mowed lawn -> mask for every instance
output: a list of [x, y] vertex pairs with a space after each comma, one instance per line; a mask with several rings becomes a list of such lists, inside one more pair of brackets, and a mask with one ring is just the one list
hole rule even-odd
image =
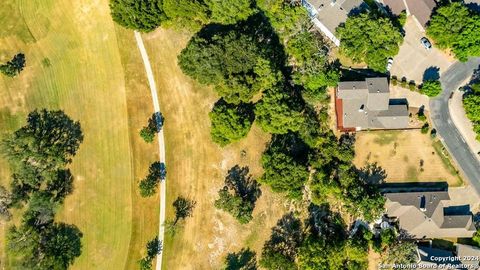
[[[138, 130], [151, 112], [149, 96], [139, 93], [147, 91], [144, 78], [129, 78], [132, 67], [137, 68], [139, 64], [130, 58], [130, 53], [136, 49], [132, 33], [126, 31], [117, 33], [118, 29], [111, 20], [107, 0], [3, 0], [0, 10], [0, 59], [3, 63], [20, 51], [26, 54], [27, 66], [18, 78], [10, 79], [0, 75], [0, 126], [3, 132], [12, 131], [24, 124], [25, 114], [36, 108], [61, 109], [74, 119], [80, 121], [84, 132], [84, 141], [71, 166], [75, 178], [73, 195], [68, 196], [64, 205], [57, 215], [58, 220], [77, 225], [83, 233], [83, 249], [81, 257], [76, 260], [72, 269], [134, 269], [132, 261], [140, 259], [140, 249], [144, 244], [142, 229], [146, 229], [145, 238], [154, 237], [153, 228], [158, 228], [158, 198], [152, 198], [137, 206], [138, 196], [135, 187], [138, 180], [145, 174], [148, 165], [154, 158], [155, 148], [144, 144], [137, 138]], [[0, 173], [2, 183], [7, 185], [9, 172], [4, 160], [0, 160]], [[8, 258], [0, 258], [1, 268], [9, 269]], [[137, 242], [130, 244], [131, 238]]]
[[358, 167], [362, 167], [369, 163], [376, 163], [388, 172], [386, 182], [446, 182], [451, 186], [460, 186], [462, 182], [451, 162], [447, 156], [440, 150], [435, 148], [434, 140], [432, 140], [428, 134], [423, 134], [418, 130], [410, 130], [406, 131], [381, 131], [361, 132], [357, 133], [356, 138], [355, 150], [356, 154], [354, 162]]
[[143, 37], [146, 45], [156, 77], [162, 111], [166, 119], [164, 128], [166, 137], [167, 169], [167, 219], [173, 219], [172, 201], [179, 195], [196, 200], [196, 206], [192, 217], [187, 219], [183, 228], [173, 236], [167, 235], [164, 250], [164, 269], [220, 269], [227, 252], [237, 252], [243, 247], [249, 247], [256, 251], [259, 258], [264, 241], [270, 236], [271, 229], [286, 210], [283, 199], [277, 194], [272, 194], [266, 187], [262, 188], [263, 193], [258, 201], [253, 214], [254, 218], [249, 224], [241, 225], [229, 214], [215, 209], [214, 204], [218, 190], [222, 188], [227, 171], [236, 164], [249, 167], [252, 174], [256, 177], [261, 175], [260, 157], [270, 137], [254, 126], [247, 138], [235, 144], [222, 148], [212, 142], [210, 136], [210, 123], [208, 114], [217, 98], [213, 90], [199, 85], [182, 73], [177, 64], [177, 56], [186, 45], [191, 36], [168, 30], [160, 29]]

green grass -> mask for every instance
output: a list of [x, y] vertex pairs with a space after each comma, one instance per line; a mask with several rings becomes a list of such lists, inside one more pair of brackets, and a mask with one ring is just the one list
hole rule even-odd
[[381, 132], [376, 132], [377, 137], [374, 139], [374, 143], [381, 145], [387, 145], [392, 143], [396, 141], [399, 133], [398, 131], [379, 131]]
[[[125, 269], [132, 233], [132, 190], [134, 178], [131, 143], [130, 138], [124, 74], [114, 25], [110, 17], [107, 0], [94, 1], [46, 0], [3, 0], [0, 12], [0, 57], [2, 61], [21, 51], [26, 54], [27, 66], [19, 77], [11, 79], [0, 76], [0, 124], [3, 132], [11, 131], [22, 125], [26, 114], [36, 108], [61, 109], [74, 119], [80, 121], [85, 139], [71, 166], [75, 179], [75, 191], [67, 199], [57, 215], [58, 220], [77, 225], [83, 233], [83, 249], [81, 257], [76, 260], [72, 269]], [[0, 174], [4, 185], [8, 181], [6, 163], [1, 160]], [[11, 269], [12, 258], [0, 258], [0, 268]], [[157, 210], [152, 206], [151, 211]]]
[[439, 155], [444, 165], [452, 175], [456, 175], [458, 177], [458, 181], [456, 185], [453, 186], [460, 186], [464, 183], [456, 168], [453, 164], [450, 156], [448, 152], [445, 148], [443, 144], [440, 140], [435, 140], [432, 145], [434, 148], [437, 155]]

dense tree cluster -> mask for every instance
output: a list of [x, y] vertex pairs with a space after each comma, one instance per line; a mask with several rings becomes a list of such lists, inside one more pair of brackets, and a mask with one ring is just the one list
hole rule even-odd
[[426, 30], [428, 35], [435, 41], [435, 45], [442, 49], [450, 48], [458, 59], [462, 61], [467, 61], [469, 56], [480, 56], [480, 14], [468, 8], [461, 2], [449, 2], [447, 5], [439, 7], [432, 16], [428, 26]]
[[25, 56], [23, 53], [18, 53], [18, 54], [14, 56], [11, 60], [4, 64], [0, 65], [0, 72], [9, 77], [14, 77], [18, 75], [24, 68], [26, 63]]
[[83, 140], [83, 135], [79, 123], [72, 120], [61, 111], [52, 111], [42, 110], [32, 112], [28, 115], [27, 124], [5, 138], [1, 144], [3, 153], [10, 163], [13, 174], [11, 184], [11, 195], [2, 187], [0, 204], [3, 218], [10, 218], [8, 207], [15, 207], [21, 208], [23, 203], [27, 206], [20, 225], [11, 227], [7, 234], [7, 250], [16, 256], [19, 267], [29, 269], [67, 269], [81, 253], [81, 242], [82, 234], [76, 226], [62, 223], [54, 222], [55, 210], [62, 204], [65, 197], [73, 191], [73, 177], [70, 170], [65, 167], [71, 162]]
[[141, 196], [144, 197], [148, 197], [154, 195], [158, 186], [160, 182], [165, 180], [166, 176], [166, 168], [165, 164], [157, 161], [157, 162], [152, 163], [149, 168], [149, 172], [147, 176], [142, 180], [139, 183], [139, 187]]
[[253, 218], [252, 213], [254, 209], [256, 200], [261, 194], [260, 186], [252, 177], [249, 173], [248, 167], [241, 167], [237, 165], [228, 171], [228, 173], [225, 179], [225, 185], [219, 192], [219, 198], [215, 202], [215, 207], [216, 207], [230, 213], [242, 224], [248, 223]]
[[254, 119], [253, 106], [251, 103], [241, 103], [237, 105], [228, 103], [221, 99], [216, 102], [212, 110], [209, 114], [212, 127], [210, 132], [212, 137], [212, 140], [221, 146], [224, 146], [230, 143], [235, 142], [246, 136], [250, 129]]
[[312, 204], [308, 209], [308, 218], [303, 223], [291, 213], [284, 216], [272, 230], [271, 238], [265, 244], [262, 251], [262, 256], [260, 260], [260, 265], [267, 269], [323, 269], [327, 270], [346, 269], [368, 269], [367, 256], [369, 243], [364, 236], [364, 230], [358, 230], [354, 235], [348, 235], [344, 222], [338, 213], [332, 212], [327, 205], [317, 206]]
[[149, 32], [154, 30], [159, 26], [167, 19], [165, 12], [163, 10], [163, 4], [162, 0], [111, 0], [110, 3], [111, 13], [113, 20], [124, 27], [145, 32]]
[[294, 71], [292, 75], [295, 83], [304, 87], [304, 97], [308, 100], [313, 100], [315, 101], [325, 99], [326, 93], [325, 89], [329, 86], [336, 86], [339, 79], [339, 71], [333, 65], [328, 62], [328, 52], [322, 38], [315, 34], [309, 31], [303, 30], [290, 37], [287, 43], [287, 51], [293, 59], [293, 63]]
[[379, 17], [372, 13], [363, 13], [358, 15], [348, 17], [345, 23], [337, 28], [337, 33], [340, 39], [340, 51], [355, 62], [365, 62], [371, 68], [376, 71], [385, 72], [388, 58], [395, 56], [399, 50], [399, 46], [404, 40], [399, 28], [395, 26], [389, 18]]
[[423, 82], [421, 87], [420, 90], [421, 93], [426, 95], [430, 97], [434, 97], [438, 95], [442, 92], [441, 84], [440, 81], [436, 80], [427, 80]]
[[266, 22], [258, 15], [252, 17], [247, 21], [231, 26], [213, 26], [204, 28], [191, 39], [187, 46], [181, 53], [179, 57], [179, 64], [183, 72], [203, 84], [212, 85], [220, 96], [230, 103], [249, 102], [255, 94], [276, 84], [280, 76], [279, 68], [282, 62], [282, 52], [278, 45], [277, 40]]
[[307, 180], [309, 174], [307, 166], [307, 162], [308, 148], [302, 140], [294, 133], [289, 133], [284, 135], [274, 135], [265, 152], [263, 153], [261, 161], [264, 169], [264, 173], [260, 180], [260, 182], [267, 184], [276, 192], [282, 192], [286, 193], [288, 197], [293, 198], [300, 199], [302, 196], [303, 187]]
[[205, 1], [211, 14], [210, 17], [212, 22], [224, 24], [232, 24], [238, 21], [245, 20], [255, 12], [255, 0], [206, 0]]
[[255, 113], [257, 122], [262, 129], [266, 132], [276, 134], [284, 134], [290, 131], [298, 131], [305, 120], [302, 113], [303, 105], [299, 98], [295, 97], [295, 90], [283, 85], [278, 85], [273, 88], [268, 90], [264, 93], [263, 98], [255, 105]]
[[479, 140], [480, 142], [480, 83], [479, 83], [472, 85], [473, 93], [469, 94], [466, 94], [463, 99], [463, 103], [467, 116], [472, 122], [475, 131], [477, 135], [477, 140]]

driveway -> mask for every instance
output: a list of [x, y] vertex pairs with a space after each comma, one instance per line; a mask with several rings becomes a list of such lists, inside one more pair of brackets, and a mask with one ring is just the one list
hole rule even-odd
[[480, 163], [475, 156], [477, 153], [473, 153], [452, 120], [449, 110], [449, 98], [451, 93], [456, 90], [473, 74], [473, 70], [477, 68], [480, 64], [480, 58], [471, 58], [468, 62], [464, 63], [458, 62], [453, 65], [445, 72], [441, 76], [440, 80], [442, 83], [442, 91], [441, 95], [435, 98], [430, 101], [431, 117], [434, 125], [438, 132], [439, 137], [443, 140], [447, 148], [471, 184], [479, 194], [480, 192]]
[[[405, 77], [408, 81], [413, 80], [418, 84], [422, 82], [425, 71], [428, 69], [434, 73], [440, 74], [448, 69], [448, 68], [453, 62], [441, 51], [435, 48], [427, 50], [420, 44], [420, 39], [426, 35], [419, 28], [412, 17], [408, 17], [404, 29], [406, 35], [398, 53], [394, 58], [394, 62], [392, 66], [391, 73], [399, 78]], [[438, 72], [434, 69], [438, 67]]]

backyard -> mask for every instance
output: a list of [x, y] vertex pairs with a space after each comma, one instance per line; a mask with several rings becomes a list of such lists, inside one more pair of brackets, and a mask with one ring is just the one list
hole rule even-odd
[[407, 130], [405, 131], [381, 131], [359, 132], [356, 137], [356, 154], [354, 162], [357, 166], [362, 167], [369, 163], [376, 163], [387, 171], [387, 175], [386, 182], [392, 183], [407, 182], [446, 182], [451, 186], [459, 186], [463, 184], [457, 172], [441, 142], [434, 140], [427, 134], [423, 134], [418, 130]]

